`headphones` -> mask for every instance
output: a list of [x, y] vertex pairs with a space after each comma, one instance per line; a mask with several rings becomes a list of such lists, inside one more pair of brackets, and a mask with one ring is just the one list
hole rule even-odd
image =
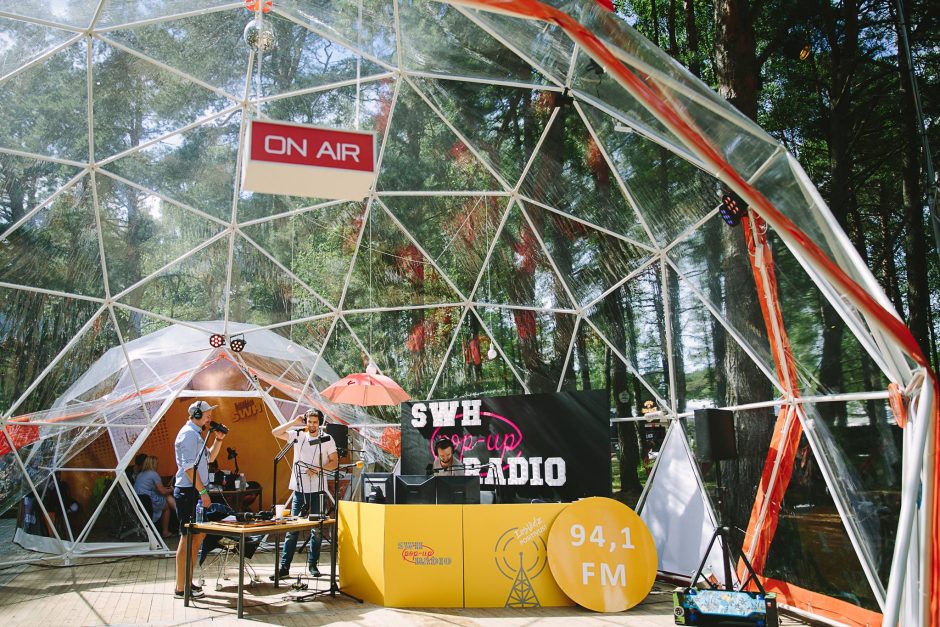
[[203, 401], [199, 400], [193, 402], [188, 409], [188, 413], [191, 419], [197, 421], [203, 418], [206, 412], [213, 408]]

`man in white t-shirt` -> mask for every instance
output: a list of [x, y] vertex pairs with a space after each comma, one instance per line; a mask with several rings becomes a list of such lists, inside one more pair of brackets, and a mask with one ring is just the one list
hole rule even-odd
[[[323, 510], [323, 499], [327, 497], [327, 476], [321, 471], [337, 469], [338, 459], [335, 441], [321, 427], [323, 420], [322, 412], [313, 408], [304, 414], [272, 430], [272, 434], [277, 438], [288, 441], [296, 436], [289, 488], [293, 491], [291, 515], [320, 514]], [[308, 573], [315, 578], [320, 576], [318, 565], [321, 550], [322, 534], [320, 527], [313, 527], [311, 533], [308, 561]], [[289, 570], [296, 548], [299, 532], [290, 532], [286, 536], [278, 577], [284, 578], [289, 576]]]

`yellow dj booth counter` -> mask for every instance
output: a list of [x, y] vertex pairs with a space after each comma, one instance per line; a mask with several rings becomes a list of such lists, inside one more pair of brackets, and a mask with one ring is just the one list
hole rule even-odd
[[373, 603], [390, 607], [525, 607], [574, 605], [557, 584], [548, 565], [548, 534], [554, 520], [568, 504], [424, 505], [389, 505], [343, 501], [339, 505], [339, 576], [343, 590]]

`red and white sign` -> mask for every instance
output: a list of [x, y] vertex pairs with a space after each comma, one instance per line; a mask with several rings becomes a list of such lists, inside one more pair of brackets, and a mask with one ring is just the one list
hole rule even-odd
[[253, 120], [249, 124], [248, 148], [243, 169], [242, 186], [245, 191], [344, 200], [361, 200], [367, 196], [375, 180], [375, 133], [368, 132], [328, 129], [306, 125]]

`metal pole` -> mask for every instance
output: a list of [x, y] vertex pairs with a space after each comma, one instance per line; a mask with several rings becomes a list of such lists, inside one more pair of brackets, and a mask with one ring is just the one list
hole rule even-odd
[[915, 420], [908, 424], [907, 429], [914, 428], [910, 449], [905, 451], [903, 472], [901, 506], [897, 533], [885, 601], [883, 625], [887, 627], [894, 627], [898, 622], [909, 551], [913, 530], [921, 485], [921, 476], [923, 461], [923, 455], [934, 407], [933, 381], [931, 377], [925, 377], [917, 401], [917, 411]]

